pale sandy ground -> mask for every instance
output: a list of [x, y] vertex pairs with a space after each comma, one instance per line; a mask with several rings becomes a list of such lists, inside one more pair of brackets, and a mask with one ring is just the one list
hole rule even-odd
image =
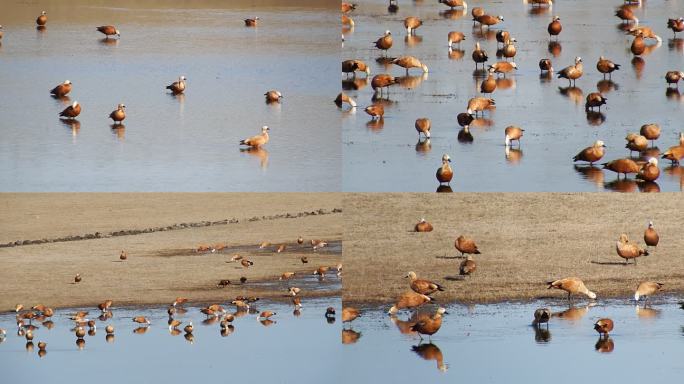
[[[0, 207], [3, 213], [0, 222], [0, 243], [30, 239], [53, 238], [89, 233], [136, 229], [184, 223], [238, 218], [239, 223], [106, 238], [0, 248], [0, 312], [13, 309], [16, 302], [31, 305], [41, 303], [55, 307], [87, 306], [110, 298], [118, 305], [169, 303], [177, 296], [185, 296], [196, 302], [224, 301], [237, 295], [253, 295], [283, 299], [288, 283], [265, 285], [258, 282], [273, 281], [284, 271], [310, 274], [320, 265], [334, 266], [342, 260], [339, 248], [314, 253], [310, 246], [297, 246], [296, 241], [301, 234], [307, 241], [313, 238], [340, 242], [342, 237], [342, 213], [332, 211], [341, 208], [341, 194], [239, 193], [224, 194], [216, 193], [188, 194], [183, 193], [115, 194], [0, 194]], [[224, 242], [232, 248], [219, 253], [197, 253], [192, 250], [199, 244]], [[290, 213], [294, 215], [323, 209], [326, 213], [293, 218], [283, 218], [249, 221], [248, 218]], [[234, 263], [225, 263], [235, 251], [256, 262], [247, 270]], [[272, 248], [261, 251], [257, 247], [264, 240], [275, 244], [288, 243], [287, 251], [277, 255]], [[242, 275], [248, 278], [248, 284], [216, 289], [218, 279], [238, 281]], [[306, 291], [304, 298], [325, 295], [339, 295], [339, 289]], [[120, 263], [118, 256], [123, 248], [129, 253], [129, 260]], [[80, 284], [72, 284], [75, 273], [81, 273], [83, 280]], [[309, 256], [309, 264], [301, 264], [301, 255]], [[332, 272], [329, 281], [337, 279]]]
[[[496, 194], [346, 194], [344, 202], [344, 244], [345, 276], [343, 298], [347, 304], [355, 302], [391, 302], [408, 287], [407, 271], [414, 271], [421, 277], [443, 284], [447, 290], [433, 295], [438, 301], [488, 302], [549, 297], [564, 297], [564, 292], [546, 289], [546, 281], [572, 276], [580, 277], [601, 298], [632, 295], [639, 281], [650, 280], [664, 283], [666, 292], [681, 294], [684, 289], [684, 208], [684, 197], [679, 194], [540, 194], [536, 193]], [[621, 232], [627, 233], [631, 240], [643, 244], [643, 232], [651, 218], [662, 239], [657, 249], [651, 256], [639, 258], [637, 266], [624, 266], [615, 251], [615, 243]], [[444, 277], [457, 275], [461, 260], [453, 244], [460, 233], [474, 237], [482, 254], [474, 256], [479, 268], [472, 278], [462, 281], [448, 281]], [[414, 233], [413, 226], [423, 216], [436, 227], [432, 233]]]

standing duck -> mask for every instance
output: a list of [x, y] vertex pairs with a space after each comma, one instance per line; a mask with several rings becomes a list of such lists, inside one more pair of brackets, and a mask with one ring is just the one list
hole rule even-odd
[[634, 299], [638, 302], [640, 298], [646, 296], [648, 301], [648, 297], [656, 293], [661, 290], [664, 284], [656, 282], [646, 281], [645, 282], [641, 282], [638, 286], [634, 295]]
[[392, 63], [406, 69], [406, 75], [408, 76], [410, 68], [421, 68], [424, 73], [428, 73], [428, 67], [424, 64], [418, 59], [412, 56], [402, 56], [392, 60]]
[[684, 132], [680, 132], [679, 139], [679, 145], [670, 147], [665, 153], [664, 151], [662, 158], [666, 159], [671, 161], [673, 165], [675, 164], [679, 164], [679, 161], [684, 158]]
[[490, 94], [494, 92], [496, 90], [497, 86], [496, 80], [491, 71], [490, 73], [489, 71], [488, 76], [485, 80], [484, 79], [480, 85], [480, 89], [481, 93], [486, 94]]
[[472, 57], [476, 65], [476, 69], [480, 63], [482, 64], [484, 69], [484, 64], [488, 59], [487, 53], [483, 50], [481, 48], [479, 42], [476, 42], [474, 50], [472, 53]]
[[539, 61], [540, 74], [541, 73], [545, 71], [550, 72], [548, 73], [553, 72], [553, 69], [551, 60], [547, 58], [544, 58]]
[[550, 36], [556, 36], [557, 40], [557, 36], [561, 33], [562, 29], [562, 27], [559, 16], [554, 16], [551, 23], [548, 24], [547, 30]]
[[185, 76], [180, 76], [178, 80], [165, 88], [171, 90], [174, 95], [182, 94], [186, 88], [186, 80], [187, 80]]
[[268, 131], [270, 130], [268, 126], [262, 126], [261, 134], [245, 139], [241, 140], [239, 144], [257, 148], [262, 146], [269, 141], [269, 136]]
[[126, 106], [123, 104], [118, 104], [117, 108], [115, 111], [111, 112], [109, 116], [115, 123], [116, 124], [121, 124], [121, 123], [126, 117], [125, 110]]
[[642, 180], [650, 182], [657, 180], [660, 174], [660, 170], [658, 166], [658, 162], [657, 158], [651, 157], [647, 162], [636, 175], [636, 178]]
[[649, 221], [648, 226], [644, 233], [644, 240], [646, 245], [650, 247], [651, 246], [656, 247], [658, 244], [659, 240], [659, 236], [657, 232], [654, 228], [654, 225], [652, 221]]
[[460, 44], [464, 39], [465, 41], [465, 36], [462, 32], [456, 31], [450, 31], [448, 34], [448, 44], [450, 48], [451, 48], [453, 44]]
[[658, 139], [660, 135], [661, 130], [658, 124], [652, 123], [648, 123], [650, 124], [644, 124], [640, 129], [640, 134], [646, 138], [646, 139], [651, 140], [652, 145], [653, 145], [653, 141]]
[[632, 160], [627, 158], [624, 158], [611, 161], [603, 164], [603, 169], [607, 169], [617, 173], [619, 178], [619, 174], [624, 174], [627, 179], [627, 174], [631, 173], [635, 174], [639, 172], [640, 168], [637, 163]]
[[427, 138], [429, 139], [430, 137], [431, 122], [430, 119], [426, 118], [420, 118], [415, 121], [415, 128], [418, 133], [419, 139], [421, 134], [422, 133]]
[[520, 139], [523, 135], [524, 129], [521, 128], [516, 126], [509, 126], [505, 128], [505, 146], [511, 146], [511, 142], [515, 140], [520, 146]]
[[570, 277], [548, 282], [547, 281], [548, 289], [553, 288], [563, 290], [568, 293], [568, 300], [572, 300], [572, 295], [577, 294], [583, 294], [587, 296], [592, 299], [596, 299], [596, 294], [588, 289], [585, 285], [581, 279], [574, 277]]
[[250, 27], [255, 27], [258, 25], [259, 17], [256, 17], [252, 18], [244, 19], [245, 26]]
[[470, 238], [463, 235], [460, 235], [455, 241], [454, 246], [460, 252], [462, 257], [466, 254], [481, 254], [474, 240]]
[[411, 309], [416, 308], [432, 301], [432, 299], [428, 296], [410, 291], [409, 291], [402, 294], [388, 312], [388, 314], [392, 315], [397, 313], [401, 309]]
[[615, 12], [615, 16], [621, 19], [622, 23], [629, 22], [633, 22], [638, 25], [639, 21], [639, 20], [634, 14], [630, 7], [626, 6], [620, 6]]
[[576, 79], [580, 78], [583, 74], [583, 66], [581, 57], [575, 57], [575, 64], [570, 66], [566, 67], [559, 72], [557, 78], [564, 78], [569, 80], [569, 85], [574, 86]]
[[608, 337], [608, 333], [612, 331], [614, 326], [614, 324], [612, 320], [607, 318], [602, 318], [597, 321], [594, 325], [594, 329], [599, 333], [601, 337], [605, 337], [606, 338]]
[[598, 92], [593, 92], [586, 96], [585, 111], [588, 111], [587, 112], [597, 107], [599, 108], [599, 112], [602, 105], [606, 104], [607, 99]]
[[448, 154], [444, 154], [442, 158], [442, 166], [438, 169], [436, 173], [436, 177], [440, 184], [441, 185], [445, 183], [449, 185], [453, 177], [453, 171], [450, 165], [451, 160]]
[[392, 47], [393, 43], [393, 39], [392, 38], [390, 30], [386, 30], [383, 36], [378, 39], [374, 42], [375, 47], [385, 52]]
[[378, 118], [382, 119], [384, 115], [384, 108], [382, 104], [374, 104], [365, 108], [364, 111], [374, 119]]
[[620, 69], [620, 65], [616, 64], [602, 56], [600, 56], [596, 66], [598, 71], [603, 74], [604, 80], [607, 73], [608, 74], [610, 79], [611, 75], [612, 77], [612, 72]]
[[443, 4], [449, 7], [453, 10], [454, 8], [461, 7], [466, 10], [468, 6], [466, 1], [464, 0], [439, 0], [439, 3]]
[[574, 162], [581, 161], [585, 161], [590, 163], [591, 166], [593, 163], [598, 161], [604, 156], [605, 152], [604, 148], [606, 147], [603, 141], [597, 140], [593, 145], [584, 149], [577, 154], [573, 159]]
[[69, 80], [65, 80], [63, 83], [58, 85], [51, 90], [50, 93], [56, 97], [63, 97], [67, 95], [72, 89], [72, 82]]
[[36, 24], [39, 26], [45, 26], [47, 22], [47, 15], [46, 11], [42, 11], [38, 18], [36, 20]]
[[671, 85], [671, 84], [675, 84], [675, 88], [679, 87], [678, 86], [678, 82], [683, 79], [684, 79], [684, 71], [668, 71], [665, 76], [666, 81], [668, 85], [668, 89]]
[[74, 101], [74, 103], [63, 110], [60, 114], [61, 117], [65, 117], [69, 119], [73, 119], [78, 116], [81, 112], [81, 105], [77, 102], [79, 101]]
[[616, 251], [618, 255], [625, 260], [626, 265], [629, 259], [634, 259], [634, 265], [636, 265], [636, 258], [642, 256], [648, 256], [649, 254], [647, 250], [639, 247], [637, 244], [629, 242], [627, 235], [623, 233], [621, 234], [619, 239], [616, 243]]
[[680, 17], [676, 19], [668, 19], [667, 26], [667, 27], [673, 31], [673, 37], [676, 38], [676, 33], [684, 31], [684, 17]]
[[504, 20], [503, 16], [496, 16], [496, 17], [486, 14], [475, 18], [475, 22], [476, 21], [480, 23], [480, 28], [484, 27], [482, 26], [486, 26], [489, 28], [494, 25], [498, 24], [500, 22], [504, 21]]
[[415, 292], [424, 295], [428, 296], [438, 291], [444, 291], [444, 287], [438, 284], [428, 280], [422, 279], [418, 279], [415, 272], [411, 271], [405, 277], [410, 279], [410, 288]]
[[641, 55], [645, 52], [646, 48], [645, 42], [644, 39], [643, 34], [639, 32], [635, 37], [631, 45], [630, 49], [632, 53], [636, 56], [640, 56]]
[[114, 36], [115, 34], [119, 39], [120, 37], [120, 33], [118, 29], [117, 30], [115, 26], [109, 25], [105, 25], [107, 26], [100, 26], [96, 28], [96, 30], [102, 33], [106, 36], [106, 39], [109, 39], [110, 36]]
[[404, 19], [404, 27], [406, 28], [407, 34], [411, 35], [415, 34], [415, 30], [424, 24], [420, 18], [411, 16]]
[[411, 330], [418, 333], [422, 341], [422, 335], [426, 335], [430, 336], [434, 334], [441, 328], [442, 322], [442, 315], [447, 313], [445, 308], [439, 307], [435, 314], [428, 318], [424, 318], [412, 326]]

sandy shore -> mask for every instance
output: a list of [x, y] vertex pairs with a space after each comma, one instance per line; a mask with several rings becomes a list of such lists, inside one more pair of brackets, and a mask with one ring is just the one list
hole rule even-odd
[[[304, 302], [307, 297], [339, 295], [339, 279], [332, 273], [322, 284], [311, 278], [311, 272], [320, 265], [334, 266], [341, 261], [341, 194], [305, 194], [271, 193], [227, 194], [212, 193], [192, 194], [180, 193], [158, 194], [97, 194], [0, 194], [3, 219], [0, 223], [0, 242], [35, 239], [53, 239], [99, 232], [128, 231], [136, 233], [141, 229], [223, 220], [229, 223], [101, 238], [0, 248], [3, 267], [0, 271], [0, 312], [13, 309], [15, 304], [34, 305], [40, 303], [55, 307], [89, 306], [110, 298], [120, 305], [171, 303], [176, 296], [185, 296], [196, 302], [224, 301], [237, 295], [253, 295], [283, 300], [288, 285], [304, 286]], [[331, 242], [332, 247], [314, 252], [310, 245], [299, 246], [296, 241], [300, 235], [305, 239], [322, 239]], [[198, 244], [226, 243], [227, 248], [217, 253], [199, 253], [194, 250]], [[254, 261], [255, 265], [247, 269], [235, 263], [226, 263], [236, 252]], [[279, 283], [276, 276], [291, 270], [306, 278]], [[219, 290], [215, 284], [222, 278], [238, 283]], [[120, 250], [127, 250], [129, 257], [127, 261], [119, 262]], [[285, 253], [274, 253], [275, 245], [286, 244]], [[84, 277], [80, 284], [72, 284], [76, 272]], [[259, 251], [259, 244], [265, 240], [274, 245]], [[306, 254], [310, 261], [304, 265], [299, 259]], [[246, 285], [239, 285], [241, 275], [248, 279]]]
[[[457, 194], [346, 194], [344, 202], [344, 244], [345, 276], [343, 298], [346, 303], [390, 303], [408, 287], [407, 271], [414, 271], [421, 277], [443, 284], [447, 290], [433, 295], [438, 301], [491, 302], [564, 296], [564, 292], [546, 289], [545, 281], [572, 276], [580, 277], [601, 298], [632, 295], [639, 281], [650, 280], [664, 283], [666, 292], [679, 294], [684, 291], [684, 265], [681, 251], [684, 247], [681, 225], [684, 221], [681, 194], [541, 194], [535, 193], [513, 194]], [[615, 250], [615, 243], [621, 233], [627, 233], [631, 240], [643, 245], [643, 232], [649, 220], [653, 220], [661, 238], [660, 244], [651, 256], [639, 258], [638, 265], [625, 266]], [[451, 281], [444, 278], [458, 274], [458, 267], [462, 260], [454, 247], [454, 239], [463, 233], [475, 239], [482, 254], [475, 257], [479, 269], [472, 277], [463, 281]], [[435, 226], [432, 233], [414, 233], [413, 226], [423, 216]]]

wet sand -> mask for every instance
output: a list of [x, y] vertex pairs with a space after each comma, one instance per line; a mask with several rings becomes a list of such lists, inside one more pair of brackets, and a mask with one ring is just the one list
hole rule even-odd
[[[675, 40], [666, 25], [667, 19], [681, 12], [680, 3], [660, 0], [648, 1], [634, 11], [643, 26], [651, 27], [663, 40], [659, 47], [649, 38], [647, 52], [635, 61], [629, 47], [633, 38], [620, 29], [620, 20], [612, 14], [620, 2], [599, 2], [584, 0], [573, 2], [554, 2], [553, 8], [534, 8], [521, 2], [481, 1], [469, 3], [467, 11], [449, 9], [436, 1], [400, 2], [397, 13], [388, 13], [387, 0], [363, 0], [351, 14], [356, 27], [346, 34], [341, 59], [361, 59], [370, 65], [371, 77], [384, 72], [401, 78], [400, 84], [390, 87], [389, 96], [375, 101], [369, 79], [362, 72], [353, 80], [342, 75], [342, 87], [359, 105], [355, 113], [341, 112], [344, 167], [343, 190], [350, 192], [388, 191], [433, 192], [438, 188], [435, 173], [444, 152], [451, 156], [454, 178], [451, 184], [454, 191], [528, 192], [657, 191], [681, 191], [684, 184], [682, 167], [672, 167], [668, 161], [660, 159], [661, 175], [655, 184], [629, 182], [618, 182], [614, 172], [584, 166], [574, 167], [572, 159], [579, 151], [601, 138], [607, 146], [604, 162], [633, 155], [625, 147], [627, 132], [638, 132], [641, 125], [652, 122], [660, 123], [662, 134], [655, 144], [661, 152], [677, 144], [682, 108], [681, 90], [668, 90], [664, 78], [666, 71], [681, 68], [684, 40], [680, 33]], [[465, 111], [469, 98], [479, 96], [484, 73], [476, 70], [471, 54], [477, 41], [488, 54], [488, 65], [504, 59], [497, 57], [496, 31], [506, 29], [517, 41], [516, 72], [497, 81], [498, 87], [491, 97], [496, 100], [496, 108], [471, 124], [472, 141], [461, 140], [456, 115]], [[389, 29], [395, 42], [385, 57], [415, 56], [430, 68], [425, 76], [420, 69], [412, 69], [407, 77], [404, 69], [381, 60], [383, 54], [371, 44]], [[504, 21], [488, 30], [473, 26], [471, 9], [482, 6], [490, 15], [503, 15]], [[583, 57], [584, 75], [570, 88], [567, 80], [557, 78], [557, 72], [573, 63], [576, 56]], [[520, 144], [507, 152], [504, 146], [504, 128], [514, 124], [526, 130]], [[608, 100], [600, 113], [584, 113], [585, 96], [600, 90]], [[595, 67], [601, 54], [622, 66], [608, 82]], [[423, 116], [432, 120], [431, 141], [418, 140], [414, 122]], [[563, 28], [557, 42], [548, 40], [547, 26], [554, 15], [560, 15]], [[375, 102], [385, 105], [383, 122], [373, 122], [362, 109]], [[419, 16], [424, 23], [411, 38], [407, 36], [402, 20], [409, 16]], [[462, 31], [467, 39], [449, 53], [447, 45], [448, 31]], [[552, 76], [540, 76], [538, 63], [541, 58], [550, 58], [556, 71]]]
[[[54, 307], [91, 306], [109, 298], [119, 305], [171, 303], [176, 296], [184, 296], [195, 302], [224, 301], [237, 295], [253, 295], [288, 301], [286, 293], [288, 286], [302, 286], [305, 300], [309, 297], [340, 295], [341, 281], [332, 271], [321, 283], [310, 274], [320, 265], [336, 266], [341, 260], [341, 194], [145, 194], [1, 194], [0, 201], [4, 213], [0, 226], [3, 243], [18, 240], [48, 239], [94, 232], [131, 231], [152, 227], [206, 221], [238, 220], [231, 223], [111, 237], [0, 248], [0, 255], [4, 266], [0, 272], [3, 294], [0, 298], [0, 311], [12, 310], [15, 304], [34, 305], [40, 303]], [[214, 253], [199, 253], [194, 250], [199, 244], [226, 243], [227, 249]], [[246, 270], [237, 263], [226, 263], [235, 252], [251, 260], [256, 264]], [[314, 252], [307, 242], [312, 239], [322, 239], [330, 242], [330, 247]], [[297, 271], [297, 278], [288, 282], [278, 282], [276, 278], [286, 271]], [[220, 279], [228, 279], [237, 284], [220, 289], [215, 286]], [[278, 244], [287, 244], [286, 250], [280, 254], [273, 252]], [[121, 250], [128, 251], [128, 260], [121, 262], [118, 257]], [[262, 250], [257, 249], [264, 240], [275, 244]], [[72, 284], [76, 272], [84, 278], [80, 284]], [[307, 241], [301, 246], [295, 242], [300, 235]], [[308, 256], [308, 264], [301, 264], [300, 256]], [[248, 279], [245, 285], [238, 284], [241, 275]]]
[[[681, 207], [682, 198], [678, 194], [648, 195], [625, 195], [618, 199], [602, 194], [466, 194], [448, 196], [419, 194], [347, 194], [344, 201], [345, 275], [343, 298], [346, 303], [390, 303], [402, 292], [409, 290], [406, 272], [415, 271], [419, 277], [435, 281], [445, 286], [447, 291], [432, 295], [440, 302], [492, 302], [565, 297], [565, 292], [546, 289], [546, 281], [573, 276], [583, 279], [588, 288], [596, 292], [599, 300], [609, 297], [632, 296], [639, 281], [649, 280], [664, 283], [666, 292], [684, 292], [684, 268], [681, 262], [681, 250], [684, 245], [681, 228], [684, 217]], [[624, 260], [616, 254], [615, 243], [622, 232], [628, 234], [630, 240], [643, 245], [643, 233], [649, 220], [653, 220], [661, 240], [657, 248], [650, 256], [638, 258], [637, 266], [623, 264]], [[463, 233], [475, 240], [482, 254], [475, 256], [478, 268], [473, 276], [462, 281], [448, 281], [445, 277], [456, 276], [461, 262], [460, 253], [454, 247], [454, 240]], [[423, 217], [436, 228], [430, 233], [414, 233], [413, 226]]]

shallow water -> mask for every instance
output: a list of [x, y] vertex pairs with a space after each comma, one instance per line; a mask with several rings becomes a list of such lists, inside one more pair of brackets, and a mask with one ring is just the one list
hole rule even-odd
[[[555, 3], [551, 11], [545, 8], [535, 11], [521, 1], [507, 2], [479, 1], [470, 3], [467, 12], [447, 12], [448, 8], [436, 1], [400, 2], [398, 13], [388, 13], [386, 0], [363, 0], [351, 15], [357, 26], [345, 35], [342, 59], [361, 59], [371, 65], [371, 77], [382, 72], [404, 77], [404, 68], [375, 62], [382, 54], [370, 44], [390, 29], [395, 43], [386, 56], [414, 55], [428, 65], [430, 73], [424, 77], [420, 69], [412, 69], [409, 78], [390, 88], [389, 101], [385, 100], [385, 117], [382, 123], [372, 122], [362, 108], [371, 104], [372, 88], [362, 80], [365, 74], [358, 75], [356, 83], [343, 81], [343, 87], [360, 105], [355, 113], [341, 112], [343, 124], [343, 190], [348, 191], [435, 191], [438, 185], [435, 174], [444, 153], [450, 154], [455, 174], [451, 186], [454, 191], [633, 191], [645, 190], [680, 191], [684, 185], [684, 173], [681, 167], [672, 168], [667, 160], [660, 161], [661, 174], [656, 184], [637, 184], [631, 181], [618, 183], [614, 172], [573, 167], [572, 157], [599, 138], [608, 145], [604, 161], [630, 156], [624, 138], [628, 132], [638, 132], [643, 123], [657, 122], [663, 130], [656, 144], [662, 151], [678, 143], [677, 134], [681, 131], [682, 99], [678, 92], [666, 92], [665, 71], [683, 68], [684, 34], [674, 41], [665, 21], [681, 13], [681, 4], [675, 1], [649, 1], [635, 12], [642, 25], [651, 26], [663, 39], [662, 46], [650, 48], [634, 66], [629, 48], [632, 38], [619, 29], [619, 19], [613, 16], [614, 7], [621, 2], [608, 3], [585, 0]], [[517, 39], [516, 74], [501, 80], [493, 96], [498, 107], [472, 124], [471, 130], [474, 140], [470, 143], [459, 143], [457, 113], [465, 112], [468, 99], [478, 96], [482, 73], [475, 73], [471, 53], [477, 40], [489, 56], [488, 65], [497, 62], [495, 29], [506, 29]], [[541, 58], [550, 58], [556, 71], [573, 64], [575, 56], [583, 57], [584, 75], [571, 90], [566, 79], [540, 77], [538, 63]], [[494, 15], [503, 15], [505, 20], [489, 33], [472, 26], [470, 11], [477, 6]], [[585, 96], [597, 90], [598, 85], [604, 87], [608, 105], [601, 108], [602, 115], [584, 113]], [[506, 153], [503, 130], [510, 125], [519, 125], [525, 130], [521, 145]], [[432, 119], [432, 138], [429, 144], [419, 145], [413, 122], [421, 116]], [[611, 82], [603, 82], [595, 64], [601, 54], [623, 66], [613, 74]], [[560, 15], [563, 28], [557, 44], [550, 45], [546, 29], [553, 15]], [[466, 36], [460, 50], [447, 51], [447, 33], [452, 30], [463, 31]], [[408, 40], [402, 22], [406, 16], [419, 16], [425, 23]]]
[[[0, 326], [9, 332], [0, 346], [0, 359], [4, 380], [12, 381], [26, 377], [29, 371], [33, 377], [46, 377], [60, 382], [75, 377], [93, 377], [99, 382], [191, 382], [201, 378], [229, 379], [247, 382], [282, 382], [282, 377], [297, 377], [298, 382], [311, 383], [319, 382], [322, 377], [337, 369], [342, 347], [340, 343], [340, 319], [330, 324], [323, 315], [328, 306], [340, 307], [340, 300], [334, 299], [303, 300], [304, 308], [295, 316], [292, 305], [272, 302], [257, 302], [258, 311], [268, 310], [275, 311], [274, 323], [267, 326], [255, 320], [257, 314], [245, 314], [234, 321], [234, 330], [223, 337], [219, 323], [203, 324], [205, 317], [196, 307], [188, 307], [187, 313], [175, 317], [183, 322], [180, 334], [172, 335], [167, 326], [166, 307], [136, 308], [113, 308], [113, 317], [105, 322], [98, 321], [95, 335], [86, 335], [82, 349], [78, 347], [68, 315], [78, 309], [59, 310], [53, 318], [54, 327], [49, 329], [37, 322], [39, 329], [34, 332], [34, 351], [27, 351], [25, 338], [16, 335], [14, 313], [0, 315]], [[131, 322], [132, 316], [147, 316], [152, 323], [145, 333], [135, 333], [138, 324]], [[193, 338], [186, 337], [182, 329], [191, 319], [194, 327]], [[38, 353], [38, 341], [47, 342], [47, 354], [41, 358]], [[108, 342], [105, 328], [108, 323], [115, 327], [114, 338]], [[91, 308], [84, 308], [96, 314]]]
[[[352, 325], [353, 331], [361, 334], [356, 343], [346, 345], [343, 360], [355, 370], [344, 378], [362, 377], [370, 383], [375, 380], [409, 382], [522, 382], [549, 381], [564, 383], [583, 381], [637, 382], [641, 380], [671, 382], [677, 382], [684, 371], [681, 355], [684, 350], [684, 313], [674, 297], [655, 300], [650, 307], [637, 309], [633, 302], [622, 300], [600, 301], [596, 306], [588, 307], [584, 302], [576, 302], [576, 308], [551, 319], [548, 330], [543, 325], [537, 332], [531, 324], [535, 308], [549, 307], [555, 314], [569, 309], [564, 301], [542, 301], [526, 303], [507, 303], [487, 305], [448, 305], [441, 329], [433, 336], [431, 346], [427, 338], [421, 343], [416, 334], [402, 334], [386, 313], [387, 307], [366, 309]], [[609, 338], [597, 347], [598, 337], [592, 325], [602, 316], [614, 319], [615, 327]], [[408, 313], [400, 313], [398, 319], [408, 320]]]
[[[301, 6], [248, 1], [207, 1], [176, 4], [150, 0], [117, 2], [116, 9], [106, 2], [77, 1], [63, 4], [45, 0], [28, 2], [12, 0], [3, 4], [4, 37], [0, 42], [0, 80], [4, 90], [0, 95], [0, 191], [334, 191], [340, 189], [340, 138], [336, 112], [331, 100], [339, 90], [334, 81], [339, 65], [339, 33], [333, 26], [337, 25], [339, 3], [332, 1], [304, 1]], [[262, 125], [269, 125], [271, 140], [261, 151], [241, 151], [238, 140], [258, 134]], [[60, 121], [58, 114], [72, 101], [79, 101], [84, 109], [76, 122]], [[68, 100], [55, 100], [48, 91], [68, 78], [74, 84]], [[113, 129], [108, 115], [121, 102], [127, 106], [124, 128]], [[164, 88], [183, 74], [188, 78], [185, 96], [173, 96]], [[121, 39], [104, 40], [94, 27], [113, 23], [121, 32]], [[263, 94], [270, 89], [279, 89], [284, 96], [281, 104], [266, 105]], [[34, 20], [44, 8], [48, 13], [47, 30], [37, 32]], [[262, 26], [247, 29], [242, 19], [259, 16]]]

